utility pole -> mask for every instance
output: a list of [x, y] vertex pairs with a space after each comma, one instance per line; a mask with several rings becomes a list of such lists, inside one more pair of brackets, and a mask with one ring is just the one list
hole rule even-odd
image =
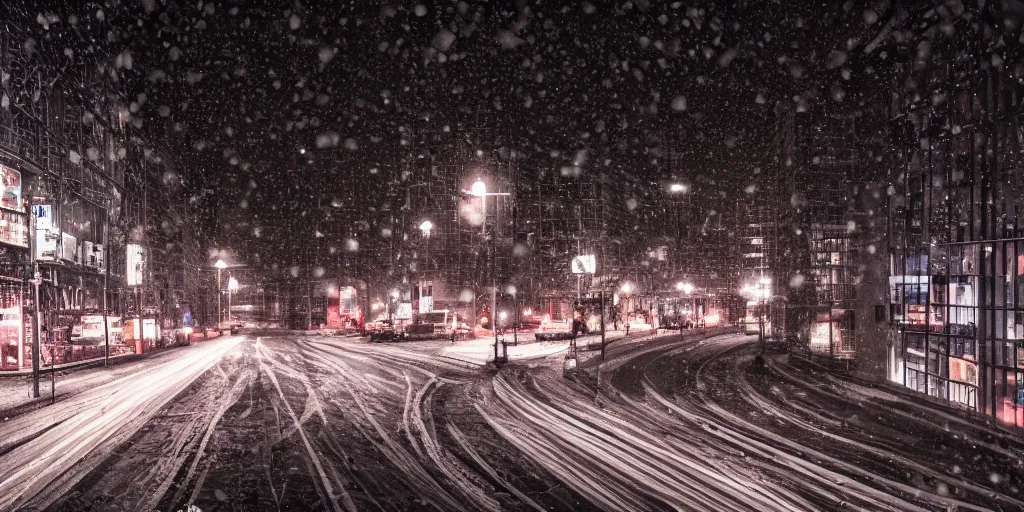
[[762, 354], [765, 351], [764, 324], [764, 312], [765, 304], [763, 299], [759, 299], [759, 341]]
[[227, 293], [228, 299], [227, 320], [230, 327], [232, 321], [231, 318], [232, 291], [232, 278], [229, 270], [228, 295]]
[[40, 356], [41, 347], [39, 330], [40, 326], [39, 316], [40, 312], [39, 297], [39, 286], [41, 277], [36, 256], [36, 226], [33, 211], [32, 197], [29, 193], [27, 209], [27, 215], [29, 227], [29, 267], [32, 273], [32, 277], [29, 281], [33, 286], [32, 327], [32, 398], [40, 398], [39, 388]]
[[217, 327], [218, 331], [223, 325], [222, 314], [221, 291], [222, 287], [221, 276], [221, 269], [218, 265], [217, 270]]
[[104, 363], [105, 367], [109, 365], [109, 348], [110, 342], [109, 338], [108, 315], [108, 285], [110, 277], [109, 266], [110, 241], [109, 232], [110, 228], [109, 215], [110, 211], [108, 198], [107, 207], [105, 214], [104, 239], [103, 266], [104, 264], [103, 299], [103, 305], [104, 340], [105, 344]]
[[600, 292], [600, 310], [601, 344], [601, 357], [603, 361], [605, 357], [606, 342], [605, 325], [605, 297], [603, 288]]
[[494, 356], [495, 364], [498, 365], [498, 349], [499, 341], [498, 337], [497, 320], [496, 295], [497, 290], [496, 267], [496, 252], [494, 236], [495, 233], [492, 230], [490, 248], [491, 278], [491, 288], [492, 294], [491, 299], [491, 310], [490, 319], [492, 330], [494, 334]]

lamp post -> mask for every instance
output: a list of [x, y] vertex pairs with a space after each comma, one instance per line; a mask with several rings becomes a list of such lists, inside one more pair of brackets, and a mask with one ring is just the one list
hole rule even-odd
[[[496, 262], [495, 237], [491, 236], [490, 256], [492, 289], [491, 314], [491, 319], [492, 329], [494, 333], [494, 357], [495, 365], [499, 365], [498, 350], [499, 339], [496, 324], [496, 293], [497, 289], [496, 278]], [[487, 192], [486, 185], [480, 178], [470, 187], [470, 194], [481, 198], [482, 204], [482, 232], [486, 237], [486, 221], [487, 217], [486, 200], [487, 196], [509, 196], [511, 193], [491, 193]], [[507, 347], [504, 352], [504, 360], [507, 361]]]
[[221, 289], [221, 271], [228, 266], [222, 259], [218, 259], [214, 265], [217, 269], [217, 288], [218, 318], [217, 327], [219, 330], [223, 323], [222, 316]]

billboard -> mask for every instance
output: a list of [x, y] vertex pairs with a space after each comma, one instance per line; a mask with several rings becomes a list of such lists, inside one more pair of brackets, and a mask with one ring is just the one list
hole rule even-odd
[[573, 258], [571, 262], [571, 270], [573, 274], [594, 274], [596, 271], [596, 257], [593, 255], [580, 255]]
[[127, 244], [127, 251], [126, 279], [129, 286], [137, 286], [142, 284], [143, 278], [143, 272], [145, 263], [143, 246], [136, 244]]
[[3, 190], [0, 190], [0, 207], [19, 211], [23, 213], [22, 204], [22, 184], [20, 172], [0, 164], [0, 186]]
[[26, 215], [9, 211], [0, 210], [0, 242], [21, 247], [28, 247], [28, 227]]
[[36, 259], [43, 261], [53, 261], [57, 259], [57, 255], [58, 249], [57, 244], [58, 232], [49, 230], [39, 230], [36, 234]]

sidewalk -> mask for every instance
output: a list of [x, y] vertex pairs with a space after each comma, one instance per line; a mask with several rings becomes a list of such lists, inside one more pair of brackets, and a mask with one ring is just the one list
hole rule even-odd
[[[443, 357], [478, 366], [484, 366], [493, 362], [494, 358], [494, 336], [488, 337], [479, 337], [465, 341], [449, 342], [438, 351], [437, 355]], [[505, 334], [504, 339], [508, 342], [507, 349], [508, 358], [510, 362], [518, 362], [545, 358], [566, 351], [570, 344], [570, 340], [548, 341], [537, 341], [532, 337], [521, 336], [518, 345], [511, 344], [512, 337]], [[601, 343], [601, 334], [590, 334], [576, 338], [576, 343], [578, 351], [599, 351]], [[607, 331], [605, 340], [607, 344], [623, 339], [625, 335], [625, 330], [619, 331]], [[500, 342], [498, 348], [499, 355], [504, 354]], [[636, 331], [632, 332], [631, 337], [640, 334]], [[645, 333], [654, 334], [654, 331], [644, 331]]]
[[[110, 357], [110, 366], [104, 367], [102, 358], [57, 365], [54, 367], [56, 395], [57, 401], [66, 396], [82, 392], [128, 375], [143, 371], [147, 368], [170, 360], [177, 357], [184, 351], [190, 351], [206, 345], [203, 341], [189, 345], [172, 346], [154, 350], [140, 355], [128, 354]], [[49, 366], [44, 366], [41, 371], [39, 399], [31, 397], [31, 370], [8, 371], [0, 372], [0, 421], [4, 421], [8, 415], [18, 409], [48, 403], [52, 400], [51, 389], [54, 377], [51, 373]], [[209, 340], [214, 341], [231, 337], [227, 336], [219, 336]]]
[[[40, 374], [48, 374], [52, 371], [62, 372], [66, 370], [81, 369], [104, 365], [104, 357], [95, 357], [56, 365], [52, 367], [41, 361]], [[171, 344], [163, 347], [149, 349], [144, 354], [129, 353], [110, 355], [109, 360], [111, 365], [148, 357], [153, 354], [162, 352], [172, 349], [187, 346], [182, 344], [178, 345]], [[0, 380], [10, 377], [23, 377], [32, 375], [32, 368], [25, 368], [16, 370], [0, 370]], [[217, 334], [206, 339], [201, 333], [196, 333], [190, 336], [190, 344], [194, 344], [215, 339], [223, 335]]]

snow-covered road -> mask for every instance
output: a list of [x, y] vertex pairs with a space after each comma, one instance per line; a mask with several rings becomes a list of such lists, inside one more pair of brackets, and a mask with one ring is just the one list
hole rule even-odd
[[919, 407], [886, 390], [838, 379], [813, 366], [781, 356], [770, 358], [768, 371], [752, 371], [753, 338], [738, 335], [710, 336], [690, 333], [686, 336], [638, 336], [609, 346], [607, 360], [586, 362], [579, 379], [565, 379], [561, 372], [562, 353], [493, 371], [445, 357], [445, 344], [370, 344], [357, 339], [286, 335], [225, 339], [181, 350], [180, 357], [161, 359], [141, 371], [66, 394], [61, 402], [0, 422], [0, 509], [115, 510], [176, 510], [192, 502], [205, 510], [235, 507], [278, 510], [436, 509], [441, 510], [950, 510], [1020, 510], [1022, 442], [951, 415]]
[[163, 406], [221, 359], [226, 354], [236, 349], [242, 338], [234, 337], [180, 351], [179, 357], [167, 360], [116, 380], [88, 389], [46, 408], [36, 410], [0, 424], [0, 500], [0, 510], [17, 510], [30, 504], [41, 507], [49, 505], [89, 470], [101, 462], [106, 454], [127, 440]]
[[[595, 504], [609, 510], [667, 509], [736, 510], [1019, 510], [1023, 505], [1020, 486], [1022, 443], [1001, 436], [1001, 443], [988, 442], [967, 424], [959, 434], [933, 422], [933, 417], [902, 413], [900, 397], [877, 390], [830, 389], [795, 377], [784, 356], [772, 362], [775, 371], [767, 375], [749, 370], [752, 338], [733, 334], [697, 342], [676, 341], [620, 353], [602, 365], [603, 384], [593, 396], [554, 372], [502, 373], [493, 382], [494, 406], [478, 409], [505, 438]], [[787, 398], [780, 387], [816, 387], [817, 396], [798, 401]], [[859, 418], [876, 417], [857, 426], [849, 426]], [[864, 402], [868, 393], [877, 399]]]

